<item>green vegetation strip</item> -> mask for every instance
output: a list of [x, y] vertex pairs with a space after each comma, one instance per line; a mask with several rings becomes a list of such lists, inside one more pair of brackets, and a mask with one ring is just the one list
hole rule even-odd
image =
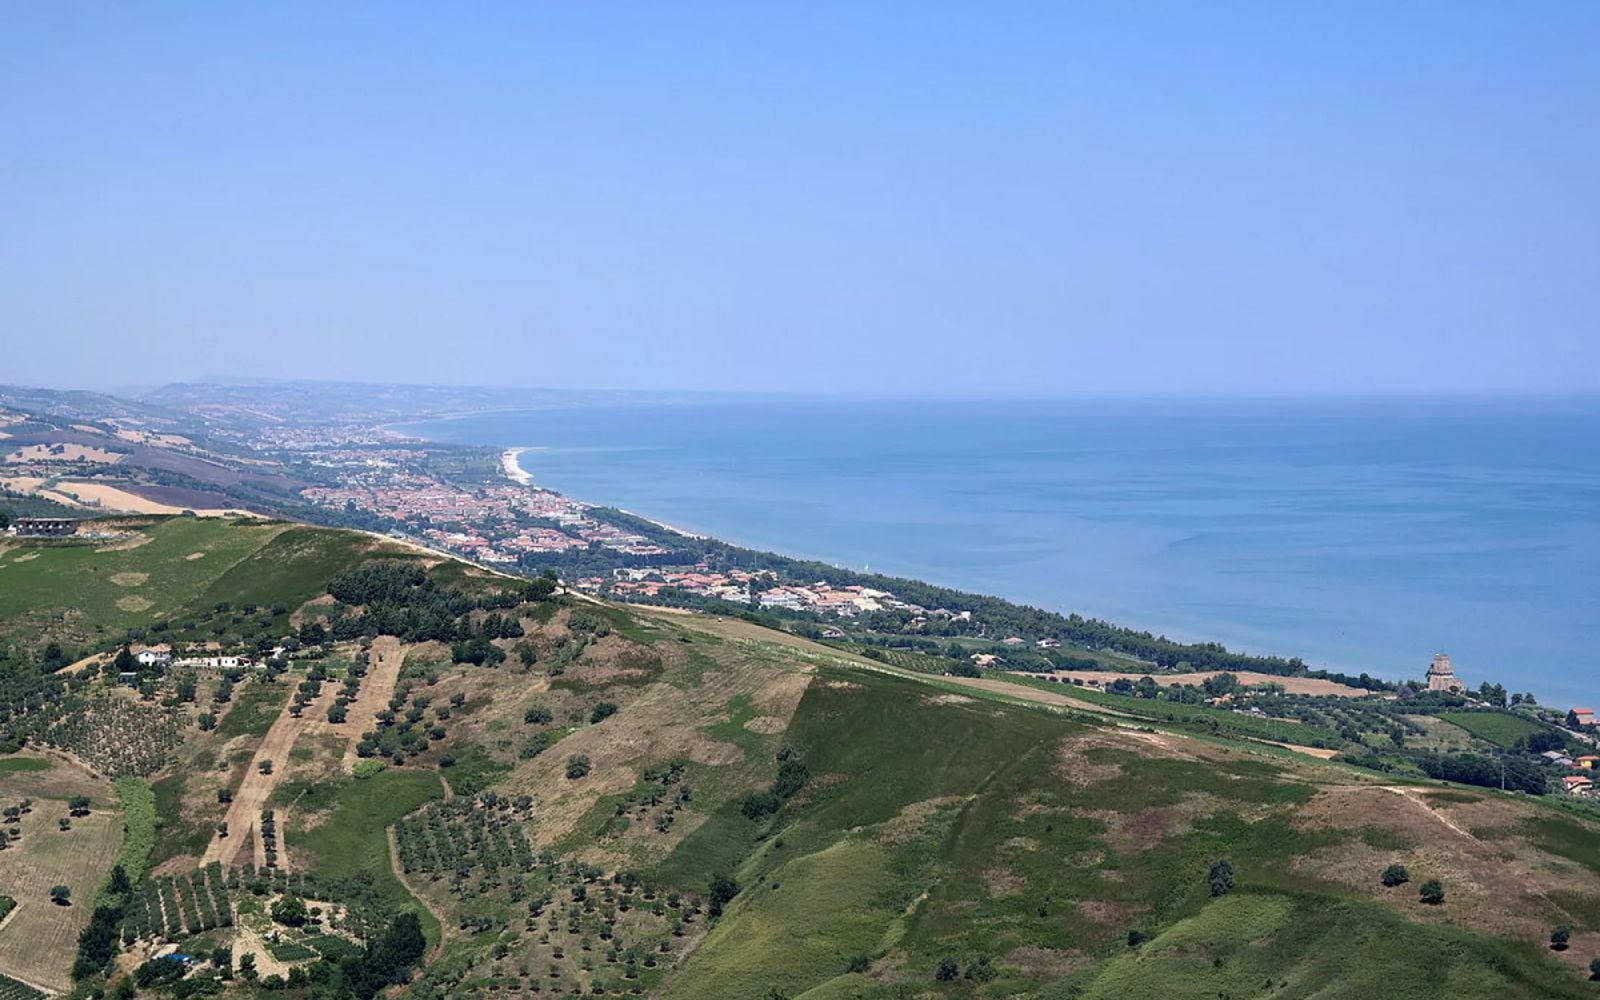
[[49, 769], [51, 765], [49, 761], [41, 758], [12, 757], [0, 760], [0, 774], [9, 774], [44, 771]]
[[119, 858], [119, 862], [130, 880], [136, 884], [144, 878], [155, 843], [156, 817], [155, 794], [149, 783], [140, 777], [123, 777], [116, 780], [117, 792], [122, 804], [124, 825], [126, 834]]
[[1438, 715], [1440, 719], [1464, 729], [1474, 736], [1504, 748], [1511, 748], [1521, 739], [1543, 732], [1555, 732], [1552, 728], [1514, 714], [1499, 712], [1445, 712]]

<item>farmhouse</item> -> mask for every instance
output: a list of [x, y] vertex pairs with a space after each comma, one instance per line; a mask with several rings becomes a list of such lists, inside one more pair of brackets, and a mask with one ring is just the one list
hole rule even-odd
[[1595, 724], [1594, 711], [1590, 708], [1574, 708], [1569, 711], [1567, 718], [1567, 727], [1575, 729], [1592, 728]]
[[1569, 775], [1562, 778], [1563, 790], [1567, 795], [1585, 795], [1591, 793], [1594, 781], [1586, 776], [1578, 775]]
[[1577, 767], [1593, 770], [1600, 761], [1600, 756], [1594, 755], [1583, 755], [1576, 758], [1574, 762]]
[[172, 663], [173, 657], [170, 652], [147, 647], [135, 655], [135, 660], [142, 666], [160, 666], [164, 667]]

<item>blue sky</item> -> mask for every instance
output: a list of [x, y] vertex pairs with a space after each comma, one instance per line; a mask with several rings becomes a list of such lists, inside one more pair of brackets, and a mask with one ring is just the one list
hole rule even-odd
[[1419, 2], [1260, 3], [342, 4], [22, 3], [0, 13], [0, 381], [105, 386], [215, 375], [289, 376], [565, 386], [959, 394], [1600, 391], [1600, 3]]

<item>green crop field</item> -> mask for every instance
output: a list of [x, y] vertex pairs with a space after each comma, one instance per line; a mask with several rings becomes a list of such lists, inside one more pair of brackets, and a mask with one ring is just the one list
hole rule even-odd
[[1539, 732], [1555, 732], [1554, 728], [1518, 715], [1502, 712], [1448, 712], [1439, 714], [1438, 718], [1464, 729], [1474, 736], [1504, 748], [1512, 747], [1520, 740]]
[[[339, 879], [356, 878], [369, 879], [384, 900], [399, 907], [416, 901], [394, 875], [391, 867], [387, 828], [402, 817], [444, 794], [442, 784], [434, 772], [391, 769], [365, 778], [325, 781], [309, 789], [296, 803], [297, 816], [320, 814], [309, 829], [299, 823], [289, 828], [287, 841], [291, 856], [302, 860], [324, 877]], [[436, 941], [439, 928], [429, 913], [418, 906], [429, 938]]]
[[49, 770], [52, 766], [49, 760], [38, 758], [9, 757], [11, 758], [0, 758], [0, 774], [15, 774], [29, 772], [40, 772]]
[[281, 524], [175, 517], [157, 520], [137, 533], [138, 543], [108, 546], [43, 544], [15, 546], [0, 552], [0, 635], [21, 636], [48, 619], [65, 621], [63, 638], [85, 643], [102, 634], [86, 622], [92, 610], [93, 625], [110, 633], [175, 615], [191, 607], [220, 577], [259, 550], [285, 529]]

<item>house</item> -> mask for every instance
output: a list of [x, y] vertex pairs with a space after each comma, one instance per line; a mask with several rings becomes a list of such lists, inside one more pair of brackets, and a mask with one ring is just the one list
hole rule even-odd
[[822, 634], [822, 638], [826, 640], [836, 640], [846, 638], [846, 633], [839, 629], [835, 628], [827, 628]]
[[1015, 636], [1011, 636], [1002, 640], [1002, 644], [1008, 646], [1017, 646], [1024, 645], [1026, 641], [1020, 637]]
[[1594, 755], [1581, 755], [1574, 760], [1575, 765], [1580, 768], [1593, 770], [1600, 762], [1600, 756]]
[[1569, 711], [1566, 722], [1567, 726], [1574, 729], [1590, 728], [1595, 725], [1594, 711], [1590, 708], [1574, 708]]
[[1061, 641], [1053, 637], [1045, 637], [1036, 641], [1035, 645], [1040, 648], [1045, 649], [1050, 649], [1059, 648], [1061, 645]]
[[994, 654], [974, 654], [969, 658], [980, 668], [987, 668], [992, 666], [999, 662], [1000, 658]]
[[1566, 795], [1580, 795], [1589, 794], [1593, 787], [1593, 781], [1589, 777], [1580, 775], [1569, 775], [1562, 778], [1563, 790]]
[[147, 648], [136, 654], [134, 659], [143, 667], [158, 666], [164, 667], [170, 664], [173, 659], [172, 653], [151, 648]]

